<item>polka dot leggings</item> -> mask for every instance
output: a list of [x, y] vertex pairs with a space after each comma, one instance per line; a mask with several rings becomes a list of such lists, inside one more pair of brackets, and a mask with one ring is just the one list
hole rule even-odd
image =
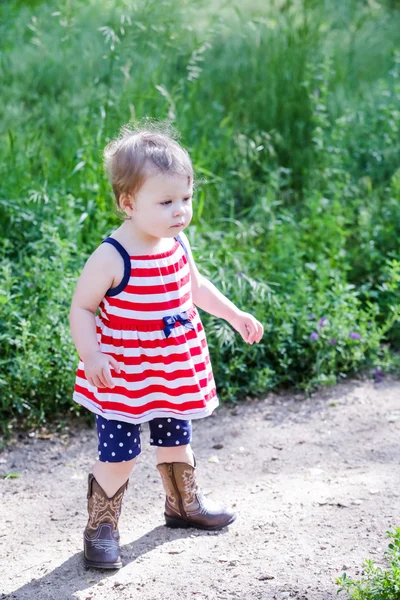
[[[123, 422], [112, 420], [108, 420], [99, 415], [96, 415], [96, 422], [98, 438], [98, 448], [99, 460], [102, 462], [124, 462], [132, 459], [139, 455], [141, 451], [141, 442], [140, 438], [141, 424], [130, 424]], [[192, 430], [191, 421], [181, 420], [170, 418], [160, 418], [149, 421], [150, 435], [150, 445], [163, 447], [172, 447], [180, 445], [186, 445], [191, 442], [192, 434]]]

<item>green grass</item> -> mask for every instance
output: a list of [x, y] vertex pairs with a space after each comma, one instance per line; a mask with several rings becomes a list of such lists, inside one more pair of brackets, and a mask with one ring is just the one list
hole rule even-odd
[[389, 544], [387, 552], [385, 553], [389, 568], [386, 569], [378, 565], [370, 559], [365, 560], [363, 567], [363, 577], [355, 581], [345, 573], [335, 582], [339, 585], [338, 593], [345, 591], [350, 600], [400, 600], [400, 527], [391, 532], [386, 532], [391, 540]]
[[[7, 423], [13, 416], [39, 422], [56, 413], [79, 410], [70, 401], [76, 355], [68, 330], [68, 303], [83, 260], [119, 222], [112, 208], [111, 191], [101, 168], [102, 147], [130, 118], [172, 119], [193, 159], [197, 180], [194, 220], [189, 232], [200, 269], [243, 308], [255, 312], [266, 328], [264, 340], [257, 348], [245, 346], [224, 323], [205, 316], [219, 392], [223, 400], [235, 400], [283, 386], [309, 389], [364, 370], [395, 370], [398, 366], [399, 319], [400, 149], [400, 12], [394, 3], [322, 0], [262, 2], [127, 1], [101, 2], [74, 0], [29, 3], [12, 0], [0, 6], [0, 245], [2, 278], [0, 284], [0, 421]], [[317, 326], [323, 316], [329, 319], [322, 329]], [[348, 336], [351, 332], [361, 334], [358, 341]]]

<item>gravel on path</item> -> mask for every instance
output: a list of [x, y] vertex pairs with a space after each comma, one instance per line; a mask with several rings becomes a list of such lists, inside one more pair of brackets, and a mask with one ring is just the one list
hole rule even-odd
[[[360, 576], [364, 559], [368, 557], [383, 565], [388, 542], [386, 531], [400, 525], [400, 449], [400, 382], [353, 381], [307, 397], [297, 394], [274, 395], [219, 409], [212, 417], [194, 422], [194, 449], [198, 462], [198, 478], [207, 496], [234, 506], [239, 516], [235, 524], [220, 532], [167, 529], [163, 520], [163, 495], [152, 449], [147, 445], [147, 425], [143, 429], [143, 452], [131, 478], [120, 522], [123, 569], [109, 572], [84, 569], [82, 557], [82, 534], [86, 521], [86, 479], [96, 453], [95, 429], [72, 425], [57, 434], [38, 432], [18, 434], [0, 455], [0, 516], [3, 526], [0, 531], [0, 598], [23, 600], [126, 600], [131, 599], [194, 600], [263, 599], [332, 600], [337, 597], [335, 579], [345, 570], [352, 577]], [[19, 473], [19, 478], [3, 478], [10, 473]]]

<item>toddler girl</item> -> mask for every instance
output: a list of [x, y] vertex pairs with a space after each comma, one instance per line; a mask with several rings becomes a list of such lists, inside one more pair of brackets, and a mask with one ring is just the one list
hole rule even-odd
[[234, 521], [236, 515], [230, 510], [214, 505], [202, 495], [196, 484], [195, 459], [190, 446], [192, 432], [191, 420], [209, 416], [218, 404], [205, 334], [196, 307], [227, 320], [249, 345], [260, 341], [264, 328], [254, 317], [240, 310], [199, 273], [184, 231], [192, 219], [193, 169], [188, 153], [171, 136], [160, 129], [126, 129], [105, 148], [105, 166], [110, 178], [118, 208], [126, 214], [123, 224], [96, 249], [85, 265], [74, 294], [70, 314], [72, 335], [80, 358], [73, 399], [95, 414], [98, 439], [98, 458], [88, 479], [88, 505], [89, 519], [84, 534], [84, 557], [87, 566], [98, 568], [121, 568], [118, 525], [123, 497], [131, 471], [141, 450], [140, 423], [149, 422], [150, 444], [156, 447], [157, 466], [166, 493], [165, 520], [169, 527], [193, 527], [212, 530], [223, 528]]

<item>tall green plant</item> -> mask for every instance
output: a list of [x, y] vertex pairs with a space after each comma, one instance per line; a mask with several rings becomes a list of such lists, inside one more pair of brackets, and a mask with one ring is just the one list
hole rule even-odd
[[397, 368], [400, 333], [398, 316], [399, 292], [400, 187], [399, 182], [399, 70], [400, 12], [383, 2], [301, 0], [245, 3], [140, 0], [136, 3], [71, 0], [23, 3], [12, 0], [0, 5], [0, 251], [2, 275], [0, 298], [1, 421], [15, 415], [38, 421], [59, 410], [69, 410], [76, 357], [68, 331], [69, 299], [83, 261], [119, 223], [102, 166], [102, 148], [128, 119], [147, 117], [172, 120], [182, 135], [182, 141], [191, 153], [196, 173], [195, 216], [189, 232], [200, 269], [244, 309], [253, 310], [265, 326], [266, 334], [259, 347], [246, 348], [225, 323], [204, 316], [221, 398], [233, 400], [287, 385], [309, 389], [367, 369], [380, 373]]

